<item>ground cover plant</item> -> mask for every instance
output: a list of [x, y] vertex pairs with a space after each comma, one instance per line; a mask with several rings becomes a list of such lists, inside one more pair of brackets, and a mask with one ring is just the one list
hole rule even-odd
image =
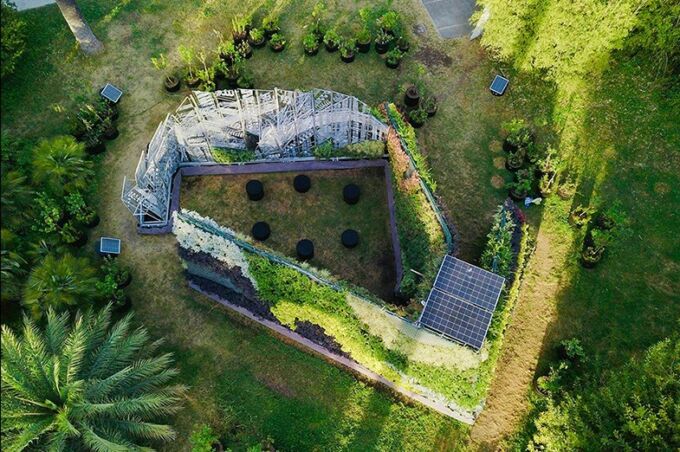
[[[300, 195], [293, 188], [293, 179], [297, 173], [285, 173], [192, 177], [182, 178], [181, 206], [204, 215], [245, 235], [250, 235], [252, 226], [259, 221], [268, 222], [272, 234], [262, 245], [296, 259], [295, 247], [298, 241], [305, 238], [314, 241], [315, 254], [310, 263], [354, 284], [364, 287], [385, 300], [393, 300], [396, 279], [390, 231], [384, 173], [382, 168], [353, 170], [315, 171], [307, 173], [313, 181], [309, 192]], [[245, 190], [246, 183], [252, 179], [261, 180], [266, 194], [262, 200], [255, 202], [248, 200]], [[349, 183], [359, 184], [362, 195], [358, 204], [351, 206], [342, 200], [342, 189]], [[358, 230], [360, 237], [359, 245], [351, 250], [344, 247], [340, 240], [341, 233], [348, 228]]]

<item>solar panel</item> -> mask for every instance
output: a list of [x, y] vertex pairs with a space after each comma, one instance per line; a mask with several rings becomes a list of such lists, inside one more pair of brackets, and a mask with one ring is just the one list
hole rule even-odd
[[123, 93], [120, 89], [111, 84], [107, 83], [104, 87], [101, 92], [101, 96], [110, 101], [114, 103], [118, 102]]
[[490, 91], [495, 95], [503, 95], [509, 83], [508, 79], [499, 75], [496, 75], [490, 87]]
[[121, 243], [120, 239], [106, 237], [102, 237], [100, 241], [100, 252], [110, 254], [120, 254], [121, 247]]
[[470, 346], [478, 350], [483, 344], [494, 311], [504, 283], [504, 279], [498, 275], [447, 255], [443, 260], [431, 291], [420, 319], [420, 323], [424, 326], [446, 335], [457, 341]]

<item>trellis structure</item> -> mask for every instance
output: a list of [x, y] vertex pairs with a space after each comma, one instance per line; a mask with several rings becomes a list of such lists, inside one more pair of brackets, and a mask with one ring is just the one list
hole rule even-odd
[[123, 185], [122, 200], [137, 219], [140, 227], [158, 227], [168, 225], [172, 178], [179, 167], [188, 164], [213, 164], [212, 149], [217, 148], [236, 151], [249, 149], [255, 152], [256, 160], [274, 160], [310, 157], [315, 146], [328, 141], [336, 148], [367, 140], [385, 140], [387, 126], [372, 115], [369, 107], [354, 97], [327, 90], [315, 89], [307, 92], [280, 90], [239, 90], [196, 92], [184, 99], [174, 114], [169, 114], [157, 129], [147, 148], [142, 154], [135, 173], [135, 185], [130, 184], [125, 178]]

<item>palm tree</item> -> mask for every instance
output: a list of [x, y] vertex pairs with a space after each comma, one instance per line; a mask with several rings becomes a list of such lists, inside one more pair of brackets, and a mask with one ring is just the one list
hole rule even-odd
[[85, 20], [75, 0], [55, 0], [62, 14], [83, 52], [88, 55], [95, 54], [103, 50], [104, 46], [96, 37]]
[[90, 178], [93, 174], [91, 162], [85, 159], [85, 145], [77, 142], [72, 136], [59, 136], [48, 140], [42, 140], [34, 150], [33, 167], [33, 179], [36, 184], [46, 186], [54, 195], [60, 195], [64, 193], [86, 188]]
[[17, 171], [2, 172], [1, 182], [0, 211], [4, 225], [15, 225], [20, 224], [21, 220], [27, 218], [30, 204], [34, 192], [26, 182], [26, 177], [22, 175]]
[[179, 371], [171, 367], [173, 360], [170, 353], [157, 355], [156, 351], [161, 341], [150, 342], [149, 335], [144, 327], [132, 328], [131, 313], [111, 326], [111, 305], [96, 313], [90, 310], [84, 314], [78, 313], [71, 324], [68, 313], [57, 314], [52, 310], [48, 311], [46, 328], [42, 332], [28, 316], [24, 318], [23, 336], [19, 338], [7, 325], [2, 325], [1, 342], [1, 420], [3, 451], [36, 450], [75, 451], [119, 451], [138, 450], [152, 442], [168, 441], [176, 436], [171, 426], [158, 422], [158, 418], [173, 414], [178, 410], [186, 390], [185, 386], [168, 384]]
[[28, 278], [23, 301], [24, 306], [31, 311], [34, 318], [40, 318], [44, 312], [49, 308], [60, 310], [68, 306], [72, 306], [83, 300], [88, 300], [96, 295], [96, 269], [92, 266], [87, 258], [77, 258], [69, 254], [57, 257], [53, 254], [48, 254], [40, 264], [33, 268]]

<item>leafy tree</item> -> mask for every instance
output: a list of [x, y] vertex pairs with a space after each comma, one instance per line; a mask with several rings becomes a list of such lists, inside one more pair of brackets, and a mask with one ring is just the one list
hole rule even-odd
[[98, 53], [102, 51], [104, 47], [102, 43], [97, 38], [88, 24], [85, 20], [75, 0], [55, 0], [64, 18], [77, 41], [80, 48], [84, 53], [90, 55]]
[[648, 0], [638, 14], [638, 21], [631, 33], [630, 39], [626, 42], [628, 46], [635, 50], [640, 49], [648, 51], [658, 63], [661, 70], [671, 69], [675, 73], [680, 72], [680, 3], [674, 0]]
[[2, 326], [1, 344], [2, 390], [1, 394], [3, 449], [8, 451], [31, 450], [73, 451], [78, 450], [107, 451], [138, 450], [152, 442], [167, 441], [176, 437], [173, 428], [157, 420], [177, 411], [186, 389], [182, 386], [168, 384], [179, 372], [172, 367], [172, 354], [156, 354], [160, 341], [151, 342], [146, 328], [133, 328], [131, 314], [112, 325], [111, 307], [107, 306], [97, 314], [89, 310], [84, 314], [78, 313], [71, 323], [68, 313], [56, 314], [53, 310], [48, 311], [46, 328], [42, 330], [30, 319], [24, 318], [23, 336], [19, 337], [6, 325]]
[[48, 254], [42, 262], [32, 269], [28, 279], [23, 301], [24, 306], [29, 309], [35, 318], [39, 318], [49, 308], [62, 309], [90, 299], [96, 295], [96, 269], [92, 266], [87, 258], [77, 258], [69, 254], [57, 257], [53, 254]]
[[42, 140], [34, 150], [33, 173], [33, 179], [36, 184], [46, 187], [52, 194], [60, 195], [87, 187], [90, 178], [93, 174], [92, 163], [85, 159], [85, 146], [70, 136], [60, 136], [47, 140]]
[[566, 393], [560, 402], [550, 400], [546, 409], [535, 422], [537, 430], [530, 445], [530, 449], [557, 451], [590, 450], [647, 450], [652, 451], [677, 450], [680, 446], [680, 342], [677, 336], [665, 340], [650, 348], [641, 360], [634, 360], [620, 370], [612, 372], [603, 384], [594, 383], [578, 394]]
[[16, 63], [22, 54], [25, 48], [24, 35], [24, 28], [25, 24], [18, 16], [15, 5], [11, 2], [7, 0], [2, 0], [0, 6], [0, 76], [3, 78], [15, 71]]

